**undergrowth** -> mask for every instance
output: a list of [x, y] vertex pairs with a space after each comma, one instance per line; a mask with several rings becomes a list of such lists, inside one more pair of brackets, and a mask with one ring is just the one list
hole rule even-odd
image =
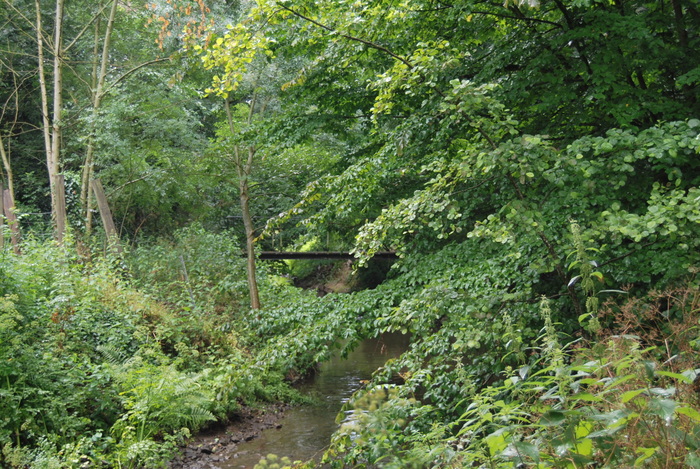
[[169, 247], [163, 243], [123, 256], [95, 257], [91, 263], [78, 256], [69, 239], [63, 247], [30, 239], [24, 241], [22, 257], [0, 250], [0, 466], [11, 468], [121, 467], [163, 467], [187, 437], [213, 421], [226, 421], [243, 405], [253, 405], [265, 401], [294, 400], [298, 396], [284, 381], [282, 372], [256, 359], [254, 350], [247, 346], [231, 324], [236, 318], [247, 315], [246, 300], [238, 287], [246, 281], [238, 257], [230, 255], [234, 245], [221, 235], [209, 235], [195, 227], [181, 231]]
[[620, 301], [607, 301], [600, 309], [599, 320], [606, 327], [593, 337], [562, 341], [552, 320], [549, 302], [544, 300], [540, 307], [544, 326], [535, 346], [529, 349], [527, 362], [518, 367], [507, 367], [497, 382], [489, 386], [462, 386], [462, 400], [453, 405], [466, 410], [440, 423], [437, 417], [446, 413], [414, 393], [406, 384], [388, 384], [377, 378], [347, 406], [350, 416], [342, 424], [324, 460], [333, 467], [386, 467], [390, 468], [457, 467], [503, 468], [510, 467], [646, 467], [661, 468], [700, 467], [700, 364], [697, 358], [700, 351], [700, 289], [695, 281], [683, 286]]
[[[585, 309], [576, 317], [562, 295], [532, 302], [532, 285], [547, 278], [523, 260], [490, 241], [448, 246], [439, 252], [403, 259], [377, 289], [320, 298], [267, 277], [263, 267], [260, 286], [265, 308], [252, 312], [247, 307], [244, 261], [230, 236], [211, 234], [196, 225], [177, 232], [173, 238], [137, 248], [125, 256], [96, 257], [89, 263], [71, 248], [25, 239], [22, 257], [0, 251], [0, 466], [10, 468], [119, 467], [124, 468], [163, 467], [188, 437], [213, 421], [225, 421], [242, 406], [263, 402], [302, 400], [284, 378], [304, 374], [337, 351], [349, 351], [365, 338], [388, 332], [410, 334], [411, 344], [403, 356], [389, 361], [347, 404], [324, 461], [332, 467], [565, 467], [700, 467], [700, 377], [700, 289], [696, 278], [678, 286], [634, 296], [634, 289], [607, 290], [589, 249], [573, 251], [569, 268]], [[489, 260], [481, 263], [453, 262], [464, 258]]]

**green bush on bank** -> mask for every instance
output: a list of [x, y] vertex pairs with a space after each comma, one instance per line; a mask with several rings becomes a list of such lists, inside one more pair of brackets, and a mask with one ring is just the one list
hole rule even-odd
[[[581, 277], [575, 288], [588, 312], [577, 319], [559, 296], [542, 305], [532, 301], [533, 287], [550, 288], [545, 276], [527, 260], [488, 238], [450, 244], [435, 252], [407, 257], [392, 270], [391, 278], [373, 290], [321, 297], [260, 277], [265, 309], [248, 311], [243, 265], [231, 240], [193, 226], [182, 230], [172, 239], [139, 248], [125, 257], [133, 267], [125, 268], [124, 258], [83, 261], [71, 249], [28, 240], [20, 257], [3, 252], [0, 300], [0, 439], [5, 467], [76, 467], [102, 464], [111, 467], [157, 467], [164, 464], [190, 434], [213, 420], [223, 420], [245, 402], [298, 399], [283, 377], [303, 373], [329, 357], [340, 344], [347, 351], [364, 338], [387, 332], [411, 333], [412, 345], [400, 358], [390, 361], [346, 407], [355, 416], [338, 431], [325, 458], [334, 466], [378, 465], [384, 467], [508, 467], [522, 463], [554, 468], [590, 462], [606, 465], [654, 464], [667, 459], [679, 464], [696, 465], [691, 456], [698, 435], [697, 404], [691, 392], [698, 369], [692, 358], [698, 351], [697, 285], [693, 282], [680, 289], [614, 305], [594, 307], [591, 297], [609, 300], [623, 295], [604, 293], [598, 270], [586, 257], [593, 254], [572, 226], [572, 252], [568, 264], [571, 277]], [[669, 434], [648, 435], [638, 425], [670, 424]], [[582, 329], [597, 319], [598, 327]]]
[[465, 409], [447, 420], [442, 409], [417, 396], [408, 384], [388, 384], [379, 378], [348, 405], [348, 412], [324, 459], [333, 467], [385, 467], [389, 468], [458, 467], [500, 468], [515, 467], [562, 468], [585, 467], [700, 467], [700, 397], [698, 390], [700, 367], [696, 357], [700, 349], [700, 290], [696, 282], [679, 288], [617, 303], [608, 303], [602, 310], [602, 320], [611, 327], [600, 332], [595, 339], [562, 342], [547, 301], [541, 304], [544, 328], [526, 363], [518, 367], [506, 367], [497, 383], [485, 386], [463, 386], [454, 408]]
[[293, 398], [281, 375], [255, 360], [250, 350], [245, 349], [231, 325], [231, 318], [246, 301], [237, 288], [245, 273], [237, 269], [238, 259], [225, 253], [224, 236], [206, 235], [196, 227], [178, 234], [180, 246], [186, 246], [189, 283], [182, 278], [169, 281], [168, 274], [183, 275], [177, 267], [181, 255], [155, 246], [134, 254], [133, 276], [124, 269], [124, 259], [97, 258], [89, 263], [78, 257], [69, 240], [65, 247], [29, 239], [24, 242], [22, 256], [0, 251], [0, 442], [2, 467], [159, 467], [172, 457], [182, 440], [213, 420], [226, 420], [242, 403]]

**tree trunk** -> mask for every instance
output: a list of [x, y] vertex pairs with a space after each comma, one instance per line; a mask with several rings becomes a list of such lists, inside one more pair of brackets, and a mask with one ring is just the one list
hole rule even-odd
[[[117, 10], [118, 2], [114, 0], [111, 7], [102, 47], [100, 61], [99, 74], [96, 64], [93, 70], [93, 93], [92, 97], [93, 115], [96, 116], [102, 101], [109, 60], [109, 49]], [[93, 122], [88, 139], [82, 177], [80, 201], [80, 205], [85, 216], [86, 224], [85, 234], [89, 236], [92, 226], [92, 221], [90, 183], [93, 177], [95, 144], [94, 139], [96, 130]], [[99, 32], [100, 22], [98, 20], [95, 31], [94, 54], [96, 60], [99, 47]]]
[[[39, 0], [35, 0], [36, 16], [37, 49], [38, 57], [38, 68], [42, 110], [41, 108], [42, 118], [42, 130], [44, 141], [44, 146], [46, 155], [47, 167], [49, 174], [49, 181], [53, 180], [53, 160], [51, 140], [51, 131], [49, 118], [48, 95], [44, 65], [44, 56], [43, 47], [44, 41], [42, 33], [42, 21]], [[50, 181], [51, 188], [52, 210], [53, 211], [55, 195], [53, 185]]]
[[4, 146], [4, 142], [2, 136], [0, 136], [0, 155], [5, 173], [6, 178], [8, 187], [14, 201], [14, 189], [13, 174], [11, 165], [9, 157], [9, 149], [7, 152]]
[[[80, 200], [80, 207], [84, 214], [85, 222], [84, 234], [86, 238], [90, 236], [92, 230], [91, 191], [92, 165], [94, 149], [94, 120], [91, 125], [86, 148], [86, 154], [82, 170]], [[95, 23], [93, 46], [93, 64], [91, 76], [91, 86], [93, 110], [98, 82], [98, 77], [99, 69], [98, 58], [100, 51], [99, 45], [100, 39], [100, 35], [101, 19], [98, 17]]]
[[[239, 183], [239, 197], [246, 239], [246, 255], [247, 261], [246, 266], [251, 308], [256, 310], [261, 308], [256, 275], [256, 263], [254, 246], [255, 238], [255, 231], [249, 207], [249, 201], [250, 197], [249, 188], [249, 178], [255, 153], [255, 147], [249, 146], [246, 161], [242, 160], [242, 150], [239, 145], [234, 145], [234, 163], [236, 167]], [[230, 107], [230, 102], [225, 99], [225, 106], [229, 127], [233, 135], [235, 130]], [[247, 122], [251, 123], [255, 104], [255, 94], [251, 104]]]
[[[12, 72], [14, 91], [13, 89], [14, 101], [14, 117], [10, 124], [7, 134], [7, 148], [5, 148], [5, 142], [0, 134], [0, 157], [1, 157], [6, 179], [7, 187], [10, 191], [13, 201], [15, 197], [14, 184], [14, 177], [10, 158], [11, 152], [10, 144], [14, 129], [18, 123], [19, 103], [19, 95], [20, 85], [17, 81], [17, 72], [13, 69], [8, 67], [11, 74]], [[6, 106], [2, 111], [2, 115], [4, 116], [7, 109]]]
[[52, 162], [52, 168], [48, 171], [51, 182], [55, 180], [53, 192], [54, 198], [54, 216], [56, 225], [56, 240], [62, 244], [66, 226], [65, 187], [63, 177], [59, 177], [60, 165], [60, 152], [62, 133], [63, 90], [62, 63], [62, 29], [64, 5], [64, 0], [56, 0], [55, 11], [55, 20], [53, 75], [53, 110], [51, 144]]
[[42, 117], [44, 141], [52, 208], [52, 217], [55, 228], [55, 238], [62, 243], [66, 224], [66, 215], [65, 206], [60, 206], [59, 193], [64, 194], [64, 186], [61, 178], [57, 178], [60, 168], [60, 150], [62, 130], [61, 116], [63, 99], [62, 94], [62, 27], [64, 4], [64, 0], [56, 0], [53, 49], [53, 109], [51, 121], [49, 119], [48, 95], [44, 65], [44, 41], [39, 0], [35, 0], [38, 63], [40, 87], [42, 106]]
[[674, 12], [675, 19], [675, 23], [680, 46], [684, 49], [688, 47], [688, 34], [686, 29], [682, 6], [679, 0], [671, 0]]
[[121, 254], [123, 252], [119, 240], [118, 233], [115, 226], [110, 208], [100, 180], [97, 179], [92, 181], [92, 189], [97, 201], [103, 225], [106, 235], [108, 248], [112, 248], [115, 253]]
[[65, 183], [64, 174], [56, 174], [53, 182], [55, 186], [56, 190], [56, 239], [59, 243], [63, 243], [63, 236], [66, 230], [66, 218]]
[[249, 186], [247, 176], [244, 176], [239, 179], [239, 194], [246, 239], [246, 267], [249, 290], [251, 304], [251, 308], [256, 310], [261, 308], [256, 275], [256, 264], [254, 244], [255, 236], [254, 226], [249, 208]]

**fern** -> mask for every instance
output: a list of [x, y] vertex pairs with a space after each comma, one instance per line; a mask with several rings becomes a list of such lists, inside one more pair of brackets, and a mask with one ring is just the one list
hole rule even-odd
[[127, 358], [126, 354], [121, 350], [114, 346], [110, 344], [97, 345], [96, 349], [103, 357], [106, 362], [112, 365], [123, 365]]

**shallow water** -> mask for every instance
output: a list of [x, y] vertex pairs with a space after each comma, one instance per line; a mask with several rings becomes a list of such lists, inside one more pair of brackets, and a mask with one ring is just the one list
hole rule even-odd
[[316, 457], [320, 457], [330, 441], [331, 436], [338, 426], [335, 421], [336, 417], [342, 406], [363, 383], [368, 378], [389, 359], [399, 356], [408, 347], [408, 339], [400, 335], [385, 335], [380, 338], [364, 341], [344, 359], [335, 357], [322, 365], [319, 372], [302, 385], [302, 391], [318, 397], [321, 402], [317, 405], [296, 407], [289, 410], [280, 422], [282, 428], [265, 430], [260, 438], [239, 445], [237, 454], [220, 467], [224, 469], [232, 469], [253, 468], [261, 458], [271, 453], [281, 457], [286, 456], [293, 460], [306, 460]]

